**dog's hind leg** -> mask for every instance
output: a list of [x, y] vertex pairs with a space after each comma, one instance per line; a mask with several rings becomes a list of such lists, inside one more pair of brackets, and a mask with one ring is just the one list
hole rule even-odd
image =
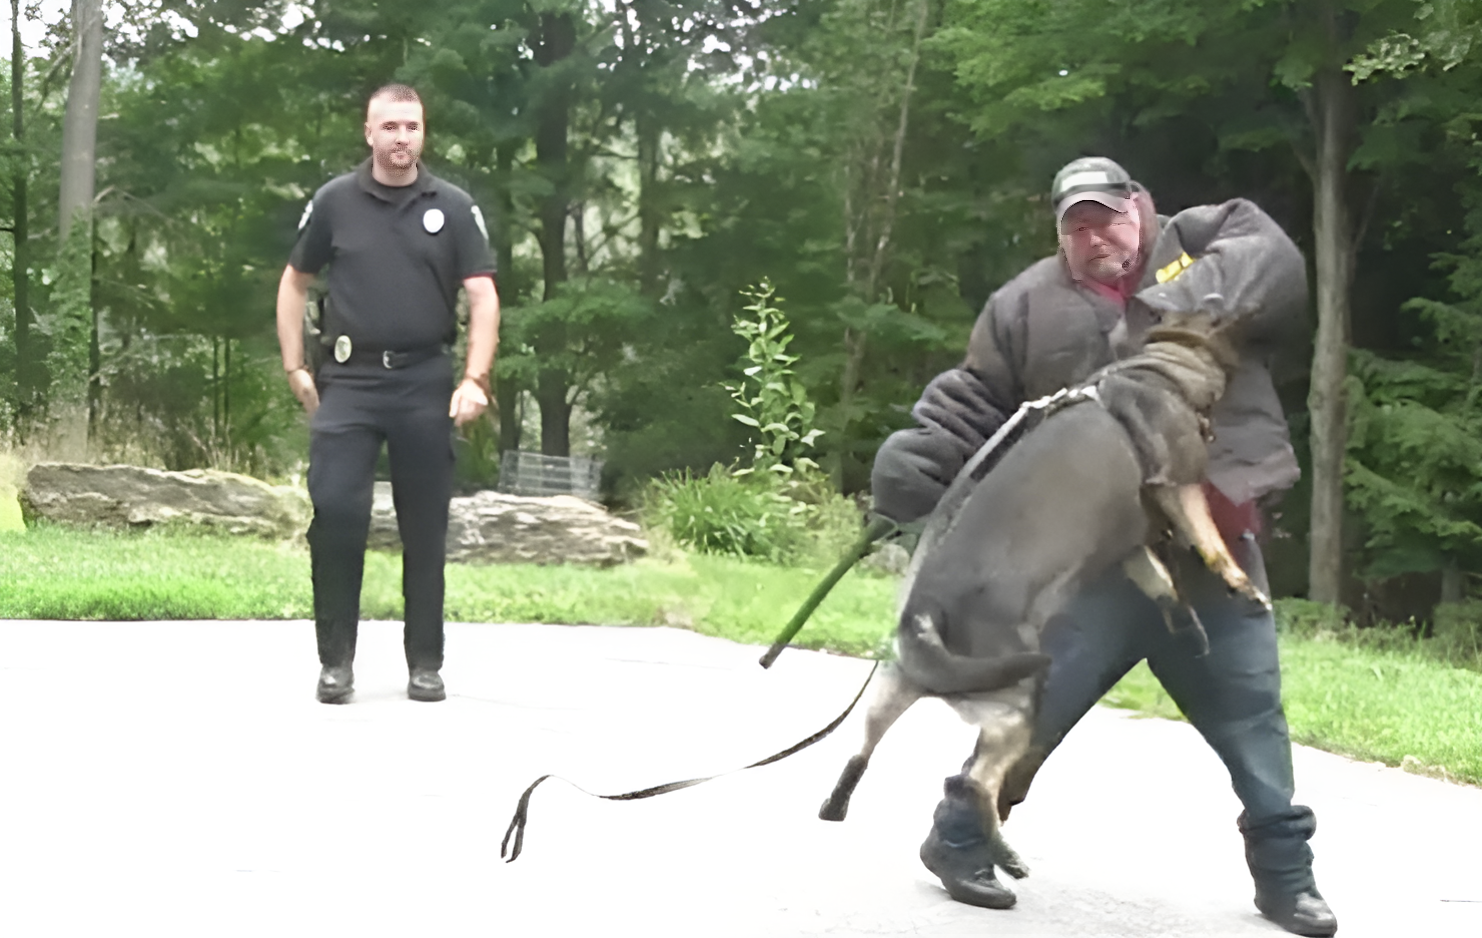
[[922, 696], [921, 690], [902, 673], [898, 664], [892, 662], [884, 666], [875, 678], [873, 695], [866, 715], [864, 741], [860, 752], [850, 758], [829, 797], [820, 808], [819, 817], [824, 820], [841, 821], [846, 817], [851, 796], [867, 767], [872, 753], [885, 734], [901, 715]]
[[1200, 641], [1201, 655], [1209, 653], [1208, 637], [1196, 613], [1178, 594], [1171, 572], [1151, 548], [1144, 546], [1123, 562], [1123, 569], [1133, 583], [1158, 606], [1169, 632], [1176, 635], [1189, 631]]
[[1231, 554], [1213, 519], [1207, 499], [1200, 484], [1174, 486], [1149, 486], [1152, 498], [1180, 536], [1192, 546], [1208, 568], [1223, 579], [1230, 589], [1267, 610], [1272, 609], [1269, 597], [1253, 583]]
[[948, 700], [959, 715], [979, 728], [979, 735], [972, 763], [968, 771], [969, 788], [975, 799], [984, 826], [983, 830], [996, 865], [1015, 878], [1023, 878], [1029, 874], [1028, 866], [1003, 837], [998, 808], [999, 795], [1007, 772], [1027, 750], [1031, 739], [1031, 726], [1028, 690], [1016, 689], [988, 698]]

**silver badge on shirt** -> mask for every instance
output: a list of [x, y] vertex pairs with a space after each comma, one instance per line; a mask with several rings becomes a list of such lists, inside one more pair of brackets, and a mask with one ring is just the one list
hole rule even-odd
[[350, 337], [342, 334], [336, 340], [334, 346], [334, 357], [337, 362], [342, 363], [346, 362], [352, 353], [352, 343]]
[[425, 212], [423, 218], [423, 225], [427, 233], [436, 234], [444, 227], [445, 221], [444, 213], [440, 209], [432, 208]]

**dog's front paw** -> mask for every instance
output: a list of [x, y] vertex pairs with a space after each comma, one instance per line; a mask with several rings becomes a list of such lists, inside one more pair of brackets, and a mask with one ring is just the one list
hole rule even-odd
[[995, 865], [1016, 879], [1023, 879], [1029, 875], [1029, 867], [1013, 848], [1009, 846], [1000, 833], [992, 839], [991, 843]]
[[1027, 865], [1017, 854], [1010, 850], [1010, 856], [1001, 859], [997, 865], [1015, 879], [1022, 879], [1028, 876], [1030, 871]]
[[1257, 615], [1270, 613], [1273, 609], [1273, 605], [1268, 595], [1247, 580], [1243, 587], [1231, 589], [1231, 594], [1239, 598], [1241, 604], [1248, 615]]

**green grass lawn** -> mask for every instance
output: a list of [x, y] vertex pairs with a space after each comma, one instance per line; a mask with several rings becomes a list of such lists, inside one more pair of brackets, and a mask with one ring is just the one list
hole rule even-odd
[[[311, 602], [307, 551], [302, 546], [166, 532], [119, 534], [42, 527], [0, 533], [0, 617], [42, 619], [309, 618]], [[756, 644], [770, 643], [823, 573], [723, 558], [677, 554], [604, 570], [571, 567], [449, 565], [446, 613], [450, 621], [507, 621], [684, 626], [705, 634]], [[1482, 673], [1445, 665], [1416, 650], [1359, 647], [1319, 635], [1315, 638], [1282, 636], [1284, 699], [1294, 739], [1323, 749], [1482, 785]], [[844, 578], [799, 636], [796, 644], [860, 655], [880, 649], [893, 624], [895, 580], [855, 571]], [[368, 555], [361, 611], [368, 618], [399, 618], [401, 605], [399, 556], [374, 552]], [[1143, 664], [1108, 694], [1107, 703], [1175, 719], [1179, 713]]]
[[[156, 531], [138, 533], [78, 532], [50, 526], [0, 535], [0, 618], [85, 619], [234, 618], [307, 618], [313, 616], [308, 557], [304, 546]], [[822, 571], [781, 567], [726, 558], [677, 554], [670, 560], [649, 560], [607, 569], [526, 565], [448, 565], [445, 613], [450, 621], [513, 621], [638, 625], [672, 624], [744, 642], [769, 643], [822, 575]], [[890, 629], [895, 581], [856, 571], [842, 581], [796, 643], [854, 653], [869, 653]], [[361, 613], [368, 619], [401, 617], [400, 555], [372, 551], [367, 555]]]

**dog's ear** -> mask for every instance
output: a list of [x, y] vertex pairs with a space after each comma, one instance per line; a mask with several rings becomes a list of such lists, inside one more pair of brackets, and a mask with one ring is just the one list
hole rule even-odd
[[1238, 363], [1240, 349], [1244, 347], [1248, 334], [1255, 324], [1260, 311], [1257, 307], [1230, 308], [1222, 294], [1208, 294], [1201, 302], [1201, 307], [1212, 314], [1211, 343], [1217, 354], [1230, 365]]

